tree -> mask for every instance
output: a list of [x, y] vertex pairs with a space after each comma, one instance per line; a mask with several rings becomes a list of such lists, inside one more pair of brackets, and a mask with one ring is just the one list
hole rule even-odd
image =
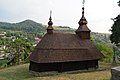
[[[111, 28], [111, 31], [112, 33], [110, 37], [111, 43], [115, 44], [117, 47], [120, 42], [120, 13], [116, 18], [112, 19], [114, 22], [114, 23]], [[116, 57], [117, 59], [116, 52], [116, 47], [114, 45], [113, 49], [114, 53], [113, 60], [113, 64], [116, 64]], [[118, 5], [120, 8], [120, 0], [118, 1]]]
[[119, 42], [120, 44], [120, 15], [117, 16], [117, 17], [113, 19], [114, 23], [111, 28], [111, 31], [112, 33], [110, 37], [111, 42], [117, 45]]
[[6, 44], [8, 45], [8, 50], [10, 50], [9, 53], [10, 51], [10, 55], [12, 58], [8, 60], [10, 61], [6, 64], [9, 65], [10, 63], [15, 64], [21, 64], [19, 63], [28, 61], [28, 57], [31, 52], [33, 49], [33, 45], [28, 39], [22, 38], [18, 38], [14, 40], [13, 39], [10, 43]]
[[106, 62], [112, 62], [113, 54], [113, 50], [108, 46], [102, 43], [96, 43], [96, 45], [97, 49], [101, 51], [101, 53], [106, 57], [103, 59], [101, 59], [101, 61]]
[[[117, 45], [119, 42], [120, 44], [120, 13], [116, 18], [112, 18], [112, 19], [114, 22], [114, 23], [111, 28], [111, 31], [112, 33], [110, 37], [111, 42]], [[118, 1], [118, 5], [120, 8], [120, 0]]]

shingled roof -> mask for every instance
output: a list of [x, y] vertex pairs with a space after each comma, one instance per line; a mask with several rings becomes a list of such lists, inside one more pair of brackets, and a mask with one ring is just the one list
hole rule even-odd
[[92, 60], [96, 60], [101, 58], [104, 56], [99, 52], [101, 51], [97, 50], [93, 43], [89, 39], [81, 40], [78, 35], [69, 33], [54, 33], [52, 34], [45, 34], [45, 35], [35, 48], [33, 52], [32, 53], [29, 58], [31, 62], [32, 61], [38, 63], [47, 63], [62, 62], [79, 61]]

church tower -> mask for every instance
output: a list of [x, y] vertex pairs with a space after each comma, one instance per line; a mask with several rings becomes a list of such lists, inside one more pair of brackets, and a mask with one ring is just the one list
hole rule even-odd
[[78, 36], [82, 39], [90, 39], [90, 32], [91, 32], [89, 28], [87, 27], [87, 23], [88, 23], [84, 15], [84, 4], [83, 2], [82, 15], [82, 16], [79, 22], [78, 21], [79, 26], [77, 30], [75, 31]]

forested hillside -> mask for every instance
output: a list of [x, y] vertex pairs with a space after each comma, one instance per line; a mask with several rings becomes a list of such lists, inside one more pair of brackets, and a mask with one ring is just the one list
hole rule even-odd
[[10, 30], [17, 31], [21, 31], [29, 33], [34, 33], [39, 32], [37, 33], [44, 32], [46, 30], [46, 26], [39, 23], [35, 22], [31, 20], [27, 20], [17, 23], [12, 23], [0, 22], [0, 30]]

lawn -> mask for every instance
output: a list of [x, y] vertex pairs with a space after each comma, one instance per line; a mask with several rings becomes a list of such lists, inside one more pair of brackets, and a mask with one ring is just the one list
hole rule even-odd
[[3, 69], [0, 70], [0, 80], [110, 80], [111, 75], [110, 70], [98, 71], [83, 72], [71, 73], [60, 73], [56, 75], [49, 76], [45, 76], [37, 77], [33, 76], [30, 74], [28, 69], [29, 65], [30, 64], [21, 64], [23, 65], [19, 65], [11, 67], [10, 67]]

